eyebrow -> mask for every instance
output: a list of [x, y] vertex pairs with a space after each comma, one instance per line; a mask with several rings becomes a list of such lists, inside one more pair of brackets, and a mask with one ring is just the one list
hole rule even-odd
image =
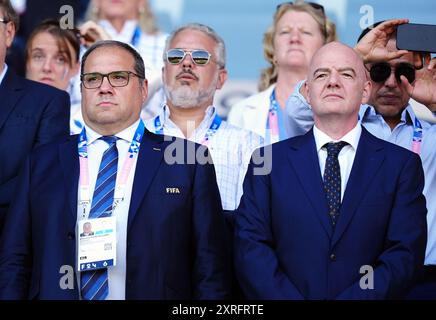
[[[353, 73], [354, 76], [356, 76], [356, 73], [354, 69], [350, 67], [346, 67], [344, 68], [340, 68], [336, 70], [339, 72], [341, 72], [348, 71], [352, 73]], [[329, 68], [319, 68], [315, 70], [313, 74], [314, 75], [318, 73], [323, 72], [331, 73], [331, 69]]]

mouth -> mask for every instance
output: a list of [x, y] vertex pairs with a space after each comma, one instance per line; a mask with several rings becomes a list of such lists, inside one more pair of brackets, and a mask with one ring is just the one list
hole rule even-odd
[[383, 103], [388, 104], [392, 104], [398, 102], [400, 99], [400, 97], [396, 95], [390, 94], [386, 94], [384, 95], [379, 95], [379, 100]]
[[45, 83], [53, 83], [54, 81], [54, 79], [47, 77], [43, 77], [45, 78], [42, 78], [38, 81]]
[[336, 100], [341, 99], [342, 101], [343, 97], [341, 95], [332, 93], [330, 94], [328, 94], [324, 96], [324, 99], [332, 100]]
[[113, 102], [109, 101], [102, 101], [98, 103], [97, 106], [102, 107], [107, 107], [117, 105]]

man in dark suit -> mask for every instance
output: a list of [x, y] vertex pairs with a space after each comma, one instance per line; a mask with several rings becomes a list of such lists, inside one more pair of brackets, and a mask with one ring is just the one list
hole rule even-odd
[[[147, 96], [147, 85], [142, 58], [131, 46], [117, 41], [101, 41], [90, 48], [83, 57], [81, 74], [82, 108], [85, 127], [80, 135], [72, 136], [65, 141], [49, 144], [36, 150], [25, 164], [15, 199], [7, 218], [5, 232], [0, 244], [0, 299], [214, 299], [226, 298], [228, 294], [228, 265], [223, 253], [222, 229], [224, 224], [215, 173], [206, 148], [189, 143], [185, 140], [156, 135], [147, 131], [139, 117], [141, 107]], [[92, 261], [84, 270], [79, 262], [90, 257], [82, 253], [92, 240], [88, 237], [80, 238], [78, 228], [87, 220], [92, 222], [95, 238], [104, 237], [104, 232], [116, 230], [115, 243], [104, 243], [104, 251], [116, 246], [116, 264], [103, 268], [87, 269], [99, 261]], [[60, 286], [62, 271], [74, 268], [74, 281]], [[106, 221], [115, 220], [111, 227], [98, 228], [102, 218]], [[187, 151], [193, 152], [197, 156], [193, 162]], [[197, 159], [202, 155], [202, 166]]]
[[421, 162], [417, 155], [407, 150], [376, 138], [360, 125], [357, 117], [360, 105], [368, 100], [371, 84], [366, 80], [362, 59], [350, 48], [338, 43], [330, 43], [321, 48], [312, 59], [307, 82], [308, 98], [313, 109], [315, 125], [307, 134], [272, 145], [271, 172], [265, 175], [252, 174], [259, 160], [251, 164], [244, 183], [244, 194], [236, 215], [235, 265], [241, 286], [247, 297], [253, 299], [377, 299], [396, 298], [402, 296], [413, 282], [424, 258], [426, 238], [426, 205], [422, 192], [424, 183]]
[[69, 118], [70, 104], [68, 94], [60, 90], [18, 77], [5, 63], [6, 50], [11, 44], [14, 37], [16, 23], [19, 21], [8, 0], [0, 0], [0, 7], [0, 118], [0, 157], [1, 161], [0, 170], [0, 235], [3, 225], [4, 217], [7, 211], [14, 192], [19, 169], [25, 158], [33, 148], [69, 134]]

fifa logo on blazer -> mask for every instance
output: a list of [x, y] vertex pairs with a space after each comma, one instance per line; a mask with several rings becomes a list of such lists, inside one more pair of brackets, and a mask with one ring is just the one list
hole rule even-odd
[[166, 189], [166, 193], [169, 194], [179, 194], [181, 193], [179, 189], [180, 188], [174, 187], [167, 187]]

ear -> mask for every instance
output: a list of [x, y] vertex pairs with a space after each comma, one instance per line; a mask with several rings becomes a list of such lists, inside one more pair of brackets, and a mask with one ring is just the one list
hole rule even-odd
[[365, 81], [363, 89], [362, 97], [362, 101], [361, 104], [366, 104], [369, 100], [372, 88], [372, 83], [369, 81]]
[[6, 29], [5, 30], [5, 42], [8, 49], [12, 44], [15, 34], [16, 30], [15, 29], [15, 25], [12, 23], [10, 22], [5, 25]]
[[304, 85], [306, 92], [306, 100], [309, 105], [311, 105], [310, 97], [310, 93], [309, 88], [308, 81], [307, 79], [304, 83]]
[[219, 69], [218, 72], [218, 79], [216, 87], [217, 90], [221, 89], [223, 86], [228, 77], [228, 73], [226, 69]]
[[144, 79], [142, 82], [141, 88], [142, 98], [142, 102], [143, 104], [146, 100], [148, 96], [148, 83], [147, 79]]

